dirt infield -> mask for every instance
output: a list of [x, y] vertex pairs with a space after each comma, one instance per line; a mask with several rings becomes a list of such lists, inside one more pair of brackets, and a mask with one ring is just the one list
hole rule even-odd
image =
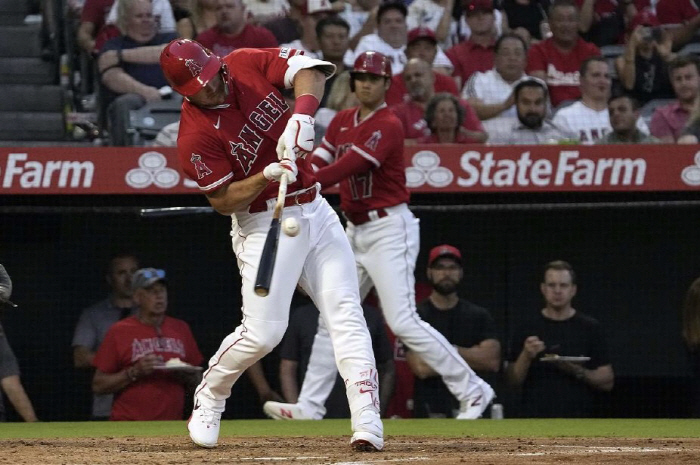
[[586, 464], [625, 463], [664, 464], [700, 464], [700, 439], [633, 439], [587, 438], [538, 439], [449, 438], [394, 436], [388, 437], [385, 450], [378, 453], [357, 453], [350, 450], [347, 438], [333, 437], [223, 438], [218, 448], [211, 450], [197, 448], [185, 437], [138, 438], [132, 437], [115, 438], [69, 439], [0, 440], [0, 463], [53, 465], [58, 464], [193, 464], [201, 463], [252, 464], [293, 463], [301, 465], [328, 464], [343, 465], [409, 463], [450, 465], [455, 464], [554, 464], [567, 463]]

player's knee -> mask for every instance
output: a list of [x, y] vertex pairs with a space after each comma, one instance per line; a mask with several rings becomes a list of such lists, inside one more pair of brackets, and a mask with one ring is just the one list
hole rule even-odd
[[271, 326], [261, 333], [259, 338], [257, 338], [258, 352], [266, 354], [272, 351], [281, 341], [286, 330], [286, 326], [270, 325]]

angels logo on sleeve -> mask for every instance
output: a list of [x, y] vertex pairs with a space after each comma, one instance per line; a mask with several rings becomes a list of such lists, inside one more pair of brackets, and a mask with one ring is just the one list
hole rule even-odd
[[192, 162], [197, 173], [197, 179], [201, 179], [208, 175], [212, 173], [212, 170], [207, 167], [205, 163], [201, 160], [201, 156], [193, 153], [190, 160]]
[[370, 138], [366, 141], [364, 145], [368, 148], [373, 151], [376, 151], [377, 149], [378, 144], [382, 137], [382, 134], [380, 130], [378, 130], [373, 132]]

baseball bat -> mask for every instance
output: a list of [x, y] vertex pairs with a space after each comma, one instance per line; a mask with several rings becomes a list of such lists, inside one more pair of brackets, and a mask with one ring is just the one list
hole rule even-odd
[[280, 223], [286, 195], [288, 179], [287, 174], [283, 174], [280, 179], [279, 189], [276, 203], [274, 209], [270, 227], [264, 245], [261, 256], [257, 275], [254, 288], [255, 293], [259, 296], [266, 297], [269, 293], [271, 281], [274, 270], [274, 265], [276, 257], [280, 232]]

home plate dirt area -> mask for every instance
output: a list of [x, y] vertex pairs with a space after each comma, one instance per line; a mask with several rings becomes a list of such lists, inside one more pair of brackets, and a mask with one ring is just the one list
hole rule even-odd
[[564, 438], [560, 439], [462, 438], [389, 436], [384, 451], [376, 453], [359, 453], [351, 450], [346, 437], [236, 437], [222, 438], [218, 448], [209, 450], [194, 447], [187, 437], [145, 437], [131, 437], [74, 439], [16, 439], [0, 441], [0, 463], [17, 464], [194, 464], [198, 463], [229, 464], [269, 464], [273, 463], [316, 464], [442, 464], [559, 464], [564, 463], [587, 464], [700, 464], [700, 439]]

